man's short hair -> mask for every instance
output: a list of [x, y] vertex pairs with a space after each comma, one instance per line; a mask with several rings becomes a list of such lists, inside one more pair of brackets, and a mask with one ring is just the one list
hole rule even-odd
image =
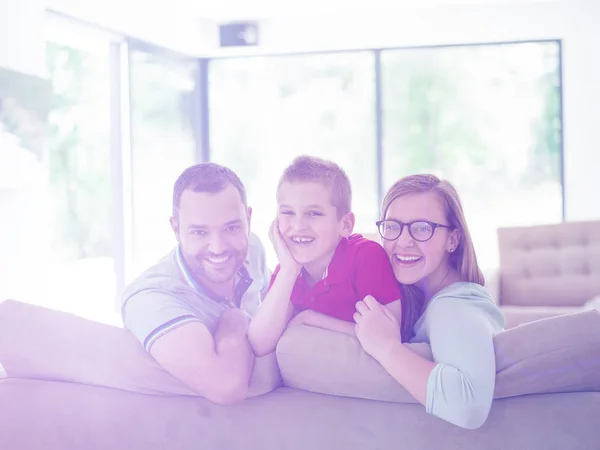
[[244, 206], [247, 207], [247, 199], [245, 189], [239, 177], [230, 169], [224, 166], [210, 162], [205, 162], [186, 168], [178, 178], [174, 184], [173, 197], [173, 217], [177, 218], [181, 197], [184, 191], [189, 189], [195, 192], [217, 193], [222, 191], [229, 185], [233, 185], [239, 192]]
[[351, 184], [349, 178], [344, 170], [334, 162], [322, 159], [318, 157], [304, 155], [296, 158], [293, 161], [285, 170], [279, 181], [278, 190], [284, 182], [316, 182], [321, 183], [329, 189], [331, 198], [331, 203], [336, 207], [338, 218], [340, 218], [351, 211]]

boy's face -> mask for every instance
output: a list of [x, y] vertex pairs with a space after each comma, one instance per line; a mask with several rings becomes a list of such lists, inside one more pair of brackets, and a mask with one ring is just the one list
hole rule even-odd
[[278, 191], [278, 213], [279, 229], [287, 245], [296, 261], [304, 266], [311, 276], [320, 277], [327, 267], [341, 238], [349, 236], [352, 232], [355, 220], [351, 212], [338, 219], [337, 208], [331, 203], [331, 190], [320, 182], [283, 182]]

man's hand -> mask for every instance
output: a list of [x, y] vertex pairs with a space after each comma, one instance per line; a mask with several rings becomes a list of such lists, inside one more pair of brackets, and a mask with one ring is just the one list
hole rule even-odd
[[391, 312], [384, 306], [371, 296], [366, 296], [363, 301], [357, 302], [356, 307], [357, 311], [354, 315], [356, 336], [365, 351], [376, 359], [379, 359], [395, 343], [401, 342], [401, 333], [399, 323]]
[[279, 229], [278, 217], [272, 223], [269, 232], [269, 237], [277, 256], [280, 267], [280, 272], [285, 271], [299, 276], [302, 266], [295, 260], [284, 239]]
[[243, 400], [246, 396], [254, 362], [254, 355], [246, 337], [247, 326], [243, 311], [231, 309], [223, 313], [213, 338], [208, 328], [203, 324], [196, 321], [184, 324], [158, 338], [150, 349], [151, 355], [164, 369], [182, 381], [200, 395], [216, 403], [228, 404]]

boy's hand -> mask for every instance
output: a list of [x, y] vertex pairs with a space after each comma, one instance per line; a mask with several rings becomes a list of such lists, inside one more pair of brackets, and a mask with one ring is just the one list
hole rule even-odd
[[277, 217], [272, 223], [269, 232], [269, 237], [276, 253], [280, 266], [280, 271], [284, 271], [290, 272], [297, 276], [299, 275], [302, 268], [302, 265], [295, 260], [284, 239], [280, 232]]

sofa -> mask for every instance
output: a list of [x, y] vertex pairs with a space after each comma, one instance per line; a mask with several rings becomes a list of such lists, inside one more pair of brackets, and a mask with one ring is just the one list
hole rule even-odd
[[[291, 327], [281, 340], [276, 353], [256, 359], [248, 400], [229, 406], [216, 405], [198, 396], [159, 367], [127, 330], [87, 320], [80, 317], [14, 301], [0, 302], [0, 448], [8, 450], [33, 449], [293, 449], [497, 449], [600, 449], [600, 312], [594, 310], [550, 318], [513, 328], [496, 336], [497, 374], [495, 398], [488, 420], [477, 430], [462, 429], [430, 415], [370, 357], [363, 352], [355, 338], [307, 326]], [[431, 357], [427, 344], [407, 344], [426, 357]]]
[[524, 227], [509, 227], [499, 228], [497, 232], [499, 249], [499, 269], [497, 274], [487, 277], [490, 285], [505, 315], [507, 328], [539, 319], [579, 311], [587, 307], [592, 308], [600, 307], [600, 221], [586, 221]]

